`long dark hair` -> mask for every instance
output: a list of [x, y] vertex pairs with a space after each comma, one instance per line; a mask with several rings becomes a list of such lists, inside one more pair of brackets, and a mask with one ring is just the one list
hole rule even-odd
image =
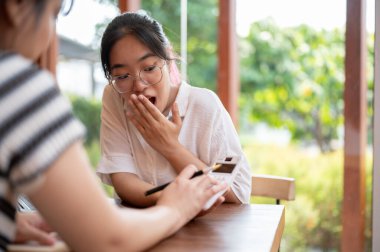
[[101, 59], [102, 65], [106, 78], [110, 80], [110, 65], [109, 58], [110, 52], [115, 43], [126, 35], [132, 34], [151, 50], [157, 56], [167, 61], [173, 59], [170, 54], [170, 50], [171, 46], [169, 41], [163, 30], [161, 25], [144, 11], [141, 10], [136, 12], [126, 12], [113, 19], [108, 25], [102, 37], [100, 52], [101, 52]]
[[[35, 3], [34, 8], [35, 13], [37, 18], [37, 25], [40, 18], [45, 9], [46, 3], [51, 0], [34, 0]], [[61, 5], [61, 14], [65, 16], [70, 12], [74, 3], [74, 0], [61, 0], [62, 4]], [[5, 6], [6, 0], [0, 0], [0, 17], [4, 17], [5, 15]]]

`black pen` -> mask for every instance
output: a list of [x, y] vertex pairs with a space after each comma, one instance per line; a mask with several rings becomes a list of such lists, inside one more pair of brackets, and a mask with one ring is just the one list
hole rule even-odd
[[[200, 170], [196, 172], [192, 175], [190, 179], [191, 179], [198, 176], [209, 173], [209, 172], [214, 170], [220, 167], [221, 165], [222, 164], [217, 164], [211, 167], [208, 167], [203, 170]], [[145, 192], [145, 196], [148, 196], [154, 193], [162, 190], [168, 186], [171, 182], [168, 182], [168, 183], [155, 187]]]

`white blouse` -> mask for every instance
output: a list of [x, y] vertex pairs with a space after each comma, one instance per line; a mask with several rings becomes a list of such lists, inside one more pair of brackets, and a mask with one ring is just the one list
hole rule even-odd
[[[242, 150], [236, 130], [228, 113], [215, 93], [210, 90], [191, 86], [182, 82], [176, 100], [182, 120], [182, 126], [179, 136], [179, 142], [187, 149], [207, 165], [212, 165], [219, 159], [223, 159], [228, 156], [240, 156], [239, 170], [231, 188], [242, 203], [249, 203], [251, 188], [251, 179], [250, 168]], [[155, 186], [171, 181], [177, 176], [176, 171], [164, 157], [147, 143], [132, 123], [127, 121], [124, 110], [128, 110], [123, 98], [108, 84], [104, 89], [101, 119], [102, 118], [100, 138], [102, 157], [97, 170], [98, 175], [104, 183], [112, 185], [109, 174], [120, 172], [127, 172], [135, 174], [141, 179]]]

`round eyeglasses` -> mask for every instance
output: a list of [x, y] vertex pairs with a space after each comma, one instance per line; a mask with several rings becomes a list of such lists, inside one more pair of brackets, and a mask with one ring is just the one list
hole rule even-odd
[[75, 0], [61, 0], [61, 6], [60, 13], [61, 15], [66, 16], [69, 14], [73, 7], [74, 1]]
[[140, 79], [145, 86], [151, 86], [156, 84], [160, 82], [162, 78], [162, 68], [167, 64], [164, 60], [162, 66], [156, 65], [152, 65], [145, 67], [139, 71], [138, 77], [133, 76], [129, 74], [119, 75], [115, 76], [111, 76], [110, 81], [110, 83], [117, 92], [121, 94], [126, 93], [132, 91], [134, 85], [134, 81], [138, 78]]

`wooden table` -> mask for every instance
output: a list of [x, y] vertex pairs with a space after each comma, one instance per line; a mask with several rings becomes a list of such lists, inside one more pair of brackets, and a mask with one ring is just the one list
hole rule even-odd
[[[164, 240], [148, 251], [178, 251], [182, 252], [191, 251], [216, 251], [220, 252], [227, 251], [250, 251], [259, 252], [278, 251], [285, 221], [285, 213], [284, 206], [280, 205], [265, 205], [257, 204], [249, 205], [227, 204], [223, 204], [212, 212], [202, 217], [197, 218], [183, 227], [172, 236]], [[70, 251], [64, 243], [61, 242], [52, 247], [44, 246], [12, 245], [8, 248], [8, 252], [66, 252]]]
[[242, 251], [250, 251], [259, 252], [278, 251], [285, 222], [285, 211], [283, 205], [263, 205], [259, 204], [247, 205], [223, 204], [207, 215], [196, 219], [189, 223], [172, 236], [153, 247], [150, 251]]

